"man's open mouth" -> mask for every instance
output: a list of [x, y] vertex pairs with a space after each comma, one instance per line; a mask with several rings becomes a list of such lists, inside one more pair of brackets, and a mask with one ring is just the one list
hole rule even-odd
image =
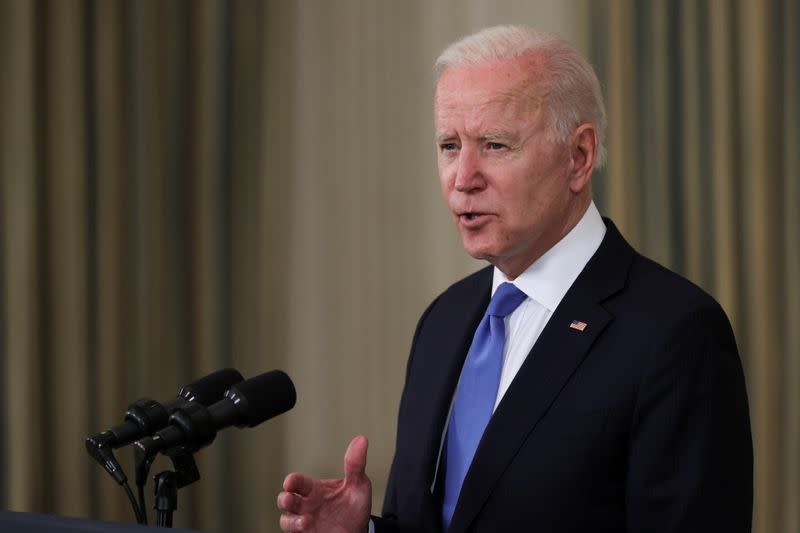
[[487, 214], [479, 212], [464, 212], [459, 215], [459, 218], [462, 224], [466, 224], [470, 227], [480, 224], [487, 218]]

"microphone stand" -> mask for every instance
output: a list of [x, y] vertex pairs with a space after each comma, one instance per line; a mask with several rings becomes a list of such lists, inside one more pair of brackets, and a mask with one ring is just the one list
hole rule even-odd
[[[190, 450], [182, 445], [162, 452], [173, 462], [174, 471], [168, 470], [162, 471], [154, 477], [155, 485], [155, 497], [154, 508], [156, 512], [155, 526], [160, 527], [172, 528], [173, 514], [177, 507], [178, 489], [200, 480], [200, 474], [193, 456]], [[134, 452], [136, 468], [137, 485], [144, 486], [155, 455], [144, 452], [137, 447]]]
[[171, 528], [172, 524], [173, 513], [177, 508], [177, 485], [174, 471], [163, 471], [155, 476], [155, 498], [154, 507], [156, 514], [155, 526]]

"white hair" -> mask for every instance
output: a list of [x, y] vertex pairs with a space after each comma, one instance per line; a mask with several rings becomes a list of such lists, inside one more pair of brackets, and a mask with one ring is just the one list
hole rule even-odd
[[463, 38], [447, 47], [439, 56], [434, 67], [435, 80], [437, 84], [443, 72], [451, 66], [481, 65], [493, 61], [504, 60], [535, 53], [544, 60], [546, 75], [539, 83], [546, 97], [544, 108], [548, 118], [551, 131], [556, 141], [564, 142], [578, 125], [589, 122], [594, 125], [598, 137], [595, 167], [600, 168], [605, 164], [606, 156], [605, 138], [607, 122], [605, 107], [598, 79], [591, 65], [570, 43], [553, 34], [535, 30], [525, 26], [503, 25], [487, 28]]

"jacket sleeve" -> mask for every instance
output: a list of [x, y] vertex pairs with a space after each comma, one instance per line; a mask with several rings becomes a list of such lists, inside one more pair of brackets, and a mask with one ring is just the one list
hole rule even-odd
[[[417, 531], [413, 525], [407, 524], [407, 517], [403, 517], [399, 508], [398, 493], [404, 489], [398, 485], [398, 474], [400, 450], [396, 449], [400, 442], [399, 438], [396, 443], [395, 455], [388, 478], [383, 507], [381, 517], [372, 517], [376, 533], [405, 532]], [[409, 357], [407, 363], [404, 390], [401, 398], [398, 419], [398, 435], [401, 430], [400, 424], [402, 419], [403, 406], [410, 378], [411, 379], [418, 338], [424, 326], [425, 321], [440, 298], [436, 298], [424, 311], [417, 324], [413, 338]]]
[[652, 349], [639, 385], [630, 434], [626, 490], [627, 530], [632, 533], [702, 532], [719, 531], [742, 533], [751, 531], [753, 488], [753, 451], [744, 376], [731, 327], [722, 309], [715, 303], [697, 308], [669, 330]]

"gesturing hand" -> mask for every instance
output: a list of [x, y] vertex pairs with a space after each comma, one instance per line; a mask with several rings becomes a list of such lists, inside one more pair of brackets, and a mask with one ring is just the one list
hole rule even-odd
[[297, 473], [290, 474], [284, 479], [283, 490], [277, 497], [277, 505], [281, 512], [280, 523], [281, 529], [286, 532], [357, 533], [367, 533], [371, 506], [371, 482], [365, 473], [368, 440], [362, 436], [357, 436], [350, 443], [344, 457], [344, 479], [320, 480]]

